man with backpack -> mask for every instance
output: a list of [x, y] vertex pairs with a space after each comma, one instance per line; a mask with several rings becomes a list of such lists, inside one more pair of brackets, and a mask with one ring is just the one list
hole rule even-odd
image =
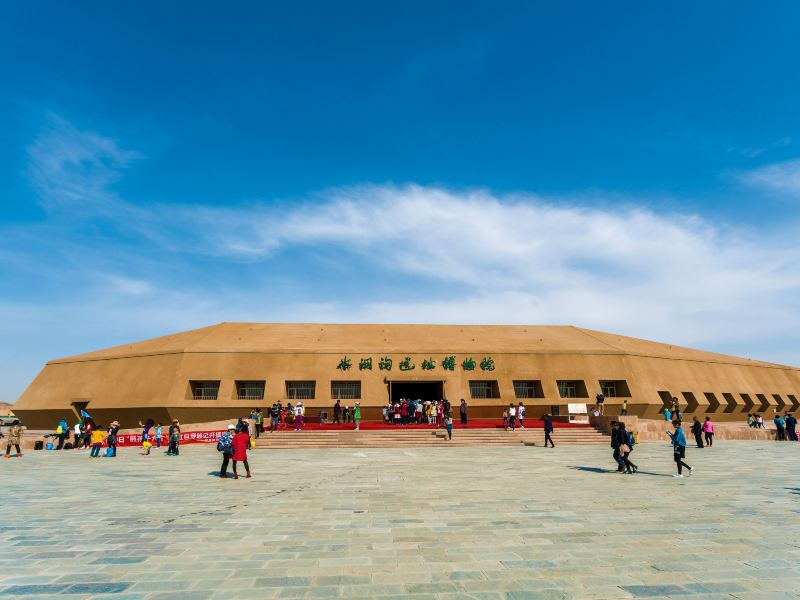
[[226, 432], [222, 434], [217, 444], [217, 450], [223, 453], [223, 460], [220, 472], [220, 477], [224, 478], [228, 477], [227, 468], [234, 452], [233, 445], [233, 438], [236, 431], [236, 426], [232, 424], [229, 424]]
[[58, 438], [58, 445], [56, 449], [59, 450], [63, 449], [66, 440], [69, 434], [69, 430], [67, 422], [66, 417], [62, 417], [62, 418], [58, 424], [56, 431], [56, 434]]
[[626, 426], [624, 422], [619, 422], [618, 425], [617, 435], [619, 436], [619, 450], [621, 460], [625, 467], [625, 472], [628, 474], [633, 474], [638, 470], [638, 466], [633, 463], [629, 460], [629, 456], [632, 451], [635, 444], [635, 437], [632, 432], [626, 430]]

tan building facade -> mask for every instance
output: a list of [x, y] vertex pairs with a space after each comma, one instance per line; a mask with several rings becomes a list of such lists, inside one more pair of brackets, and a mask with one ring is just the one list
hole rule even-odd
[[338, 397], [345, 406], [360, 401], [365, 419], [377, 419], [390, 398], [447, 398], [454, 404], [466, 398], [472, 418], [500, 417], [503, 406], [525, 402], [530, 418], [547, 412], [566, 413], [568, 403], [594, 403], [595, 394], [604, 390], [606, 414], [617, 413], [625, 400], [630, 415], [655, 418], [674, 395], [685, 414], [713, 414], [717, 420], [742, 418], [743, 413], [758, 412], [771, 416], [775, 412], [800, 408], [800, 369], [567, 326], [381, 325], [222, 323], [208, 327], [48, 362], [14, 406], [14, 412], [31, 428], [49, 428], [65, 415], [71, 422], [83, 407], [102, 425], [114, 419], [129, 427], [150, 416], [157, 421], [200, 422], [234, 418], [253, 408], [302, 399], [312, 420], [331, 407]]

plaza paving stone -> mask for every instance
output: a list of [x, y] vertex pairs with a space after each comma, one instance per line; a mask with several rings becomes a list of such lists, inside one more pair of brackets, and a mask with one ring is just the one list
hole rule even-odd
[[132, 448], [121, 449], [117, 459], [91, 459], [86, 452], [36, 452], [0, 462], [0, 598], [107, 598], [122, 599], [313, 598], [557, 599], [564, 598], [734, 598], [745, 600], [800, 597], [800, 537], [796, 532], [800, 502], [800, 443], [726, 442], [702, 450], [689, 448], [686, 461], [697, 468], [692, 478], [674, 479], [671, 449], [664, 443], [639, 444], [632, 457], [641, 469], [634, 477], [613, 473], [609, 447], [596, 446], [496, 448], [472, 447], [401, 449], [306, 449], [250, 452], [254, 479], [224, 480], [215, 477], [220, 460], [214, 447], [186, 446], [176, 458], [157, 453], [145, 458]]

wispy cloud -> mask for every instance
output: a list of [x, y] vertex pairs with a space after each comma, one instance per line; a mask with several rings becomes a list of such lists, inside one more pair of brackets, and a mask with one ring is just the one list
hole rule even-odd
[[741, 175], [741, 180], [748, 185], [762, 188], [777, 193], [788, 195], [794, 199], [800, 196], [800, 159], [793, 159], [768, 165], [748, 172]]
[[[638, 336], [745, 354], [752, 347], [788, 347], [799, 341], [800, 321], [796, 306], [800, 288], [800, 243], [788, 228], [754, 238], [746, 228], [725, 226], [692, 215], [656, 213], [632, 199], [627, 205], [599, 209], [537, 195], [497, 195], [488, 190], [459, 190], [413, 185], [367, 185], [324, 191], [300, 203], [233, 205], [225, 208], [163, 204], [135, 205], [117, 196], [112, 186], [139, 155], [98, 134], [79, 130], [62, 121], [56, 121], [30, 148], [30, 178], [46, 207], [55, 207], [47, 227], [62, 234], [52, 237], [52, 249], [69, 242], [69, 261], [55, 274], [42, 260], [40, 285], [46, 286], [58, 277], [80, 282], [84, 295], [71, 289], [69, 298], [6, 303], [7, 314], [20, 314], [7, 333], [22, 336], [28, 322], [61, 322], [63, 331], [98, 330], [97, 339], [120, 342], [221, 320], [292, 321], [491, 323], [572, 323]], [[106, 220], [119, 230], [137, 231], [120, 249], [114, 240], [79, 240], [73, 234], [75, 217]], [[753, 182], [782, 180], [785, 188], [800, 190], [799, 160], [752, 174]], [[799, 353], [761, 354], [757, 358], [792, 361], [800, 359]], [[319, 282], [330, 279], [329, 264], [337, 264], [332, 291]], [[50, 338], [59, 335], [56, 323], [45, 330]], [[196, 240], [198, 231], [204, 232], [202, 244], [183, 240]], [[309, 252], [327, 260], [308, 259]]]

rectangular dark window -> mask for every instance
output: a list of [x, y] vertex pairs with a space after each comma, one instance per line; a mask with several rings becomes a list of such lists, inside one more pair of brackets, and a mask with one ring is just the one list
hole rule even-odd
[[265, 393], [265, 381], [240, 381], [236, 381], [237, 398], [240, 400], [263, 400]]
[[489, 381], [469, 381], [469, 385], [471, 397], [475, 399], [487, 399], [500, 398], [499, 388], [496, 380], [491, 380]]
[[601, 391], [603, 392], [604, 396], [608, 398], [619, 397], [627, 398], [631, 397], [630, 391], [625, 380], [600, 380], [599, 382]]
[[361, 381], [331, 381], [331, 398], [335, 400], [353, 400], [361, 398]]
[[190, 384], [193, 400], [217, 400], [220, 386], [220, 380], [215, 381], [190, 381]]
[[515, 380], [513, 383], [515, 393], [515, 397], [520, 399], [535, 398], [544, 398], [543, 388], [540, 380]]
[[316, 381], [286, 381], [286, 396], [288, 399], [307, 400], [315, 398], [315, 389]]
[[565, 398], [589, 398], [584, 380], [558, 380], [557, 385], [560, 397]]

